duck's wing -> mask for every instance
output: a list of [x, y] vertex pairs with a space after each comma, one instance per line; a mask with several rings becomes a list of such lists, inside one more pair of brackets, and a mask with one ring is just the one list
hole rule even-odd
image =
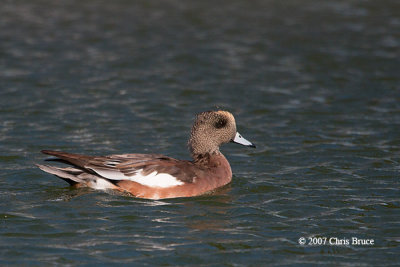
[[181, 185], [185, 183], [192, 183], [194, 178], [196, 177], [194, 164], [191, 162], [178, 160], [158, 154], [128, 154], [104, 156], [91, 156], [55, 151], [44, 150], [43, 153], [54, 156], [63, 161], [90, 173], [94, 173], [104, 178], [115, 181], [128, 180], [140, 183], [144, 185], [162, 187]]

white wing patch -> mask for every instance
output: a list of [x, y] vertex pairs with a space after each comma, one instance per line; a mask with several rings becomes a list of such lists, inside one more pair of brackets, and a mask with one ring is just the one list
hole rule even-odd
[[184, 183], [173, 176], [169, 174], [165, 173], [159, 173], [155, 171], [144, 176], [142, 170], [138, 170], [135, 174], [131, 176], [127, 176], [122, 173], [118, 171], [110, 170], [98, 169], [90, 168], [94, 171], [101, 176], [108, 179], [115, 180], [128, 180], [132, 181], [151, 187], [158, 187], [165, 188], [175, 186], [183, 185]]
[[134, 176], [132, 176], [130, 180], [134, 181], [143, 185], [146, 185], [152, 187], [160, 187], [165, 188], [174, 186], [183, 185], [184, 183], [173, 176], [169, 174], [163, 173], [158, 173], [155, 171], [145, 176], [141, 173], [143, 172], [138, 173]]

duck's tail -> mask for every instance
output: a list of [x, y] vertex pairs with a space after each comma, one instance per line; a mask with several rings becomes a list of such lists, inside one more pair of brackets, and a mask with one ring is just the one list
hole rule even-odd
[[37, 167], [46, 172], [54, 175], [64, 180], [70, 184], [72, 186], [81, 183], [85, 183], [84, 179], [83, 179], [78, 176], [84, 173], [82, 170], [71, 167], [62, 168], [46, 165], [36, 164]]
[[72, 186], [79, 187], [89, 187], [95, 189], [103, 190], [108, 189], [118, 189], [118, 187], [116, 186], [109, 180], [96, 175], [84, 171], [84, 170], [72, 167], [61, 168], [53, 166], [36, 164], [37, 167], [46, 172], [54, 175], [62, 179], [67, 182]]

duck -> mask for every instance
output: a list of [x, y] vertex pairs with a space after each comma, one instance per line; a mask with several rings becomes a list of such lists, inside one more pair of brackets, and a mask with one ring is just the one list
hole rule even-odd
[[105, 156], [93, 156], [50, 150], [41, 150], [42, 153], [56, 157], [52, 159], [70, 165], [62, 167], [51, 165], [36, 164], [42, 171], [52, 174], [66, 181], [72, 186], [77, 188], [84, 187], [100, 190], [115, 190], [126, 193], [134, 197], [155, 200], [175, 198], [200, 196], [211, 192], [230, 183], [232, 179], [232, 171], [229, 163], [225, 156], [220, 152], [220, 145], [231, 142], [249, 147], [256, 148], [254, 144], [244, 138], [237, 132], [235, 118], [230, 112], [222, 110], [200, 112], [196, 117], [191, 130], [188, 145], [192, 160], [179, 160], [160, 154], [116, 154]]

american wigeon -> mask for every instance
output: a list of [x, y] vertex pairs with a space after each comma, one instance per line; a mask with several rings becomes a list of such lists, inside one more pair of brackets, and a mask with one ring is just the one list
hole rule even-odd
[[233, 115], [226, 111], [209, 111], [198, 114], [192, 127], [188, 145], [193, 161], [179, 160], [158, 154], [129, 154], [102, 156], [89, 156], [56, 151], [43, 150], [42, 153], [54, 156], [59, 160], [72, 166], [63, 168], [45, 165], [36, 165], [44, 171], [53, 174], [66, 181], [73, 186], [80, 187], [84, 186], [96, 189], [113, 189], [130, 193], [135, 197], [151, 199], [158, 199], [199, 196], [231, 182], [232, 172], [228, 161], [219, 150], [221, 144], [232, 142], [251, 147], [255, 147], [252, 143], [243, 138], [236, 130], [236, 124]]

